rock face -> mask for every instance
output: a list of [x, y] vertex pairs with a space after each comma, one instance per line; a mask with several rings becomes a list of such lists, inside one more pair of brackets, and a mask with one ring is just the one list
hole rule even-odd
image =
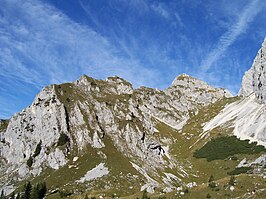
[[228, 105], [215, 117], [204, 126], [204, 131], [209, 131], [219, 126], [229, 126], [233, 127], [233, 133], [239, 138], [244, 140], [247, 139], [251, 141], [255, 141], [262, 145], [266, 147], [266, 133], [265, 135], [266, 127], [265, 119], [266, 117], [266, 107], [264, 104], [260, 104], [254, 94], [254, 92], [247, 97], [243, 99], [239, 100]]
[[226, 90], [214, 88], [199, 80], [186, 75], [181, 75], [176, 78], [170, 87], [165, 90], [161, 90], [142, 87], [134, 90], [130, 83], [119, 77], [109, 77], [105, 81], [83, 76], [75, 82], [45, 87], [36, 97], [32, 105], [13, 116], [5, 127], [1, 127], [0, 139], [1, 171], [14, 176], [18, 179], [24, 179], [30, 176], [38, 175], [46, 168], [58, 169], [66, 164], [70, 160], [66, 157], [74, 151], [80, 153], [87, 148], [91, 147], [99, 150], [106, 147], [107, 138], [111, 140], [116, 149], [126, 157], [134, 159], [134, 163], [138, 163], [148, 170], [160, 169], [171, 163], [171, 158], [167, 153], [168, 148], [156, 136], [157, 129], [155, 128], [156, 122], [160, 121], [178, 130], [182, 127], [192, 114], [197, 114], [199, 109], [225, 97], [225, 98], [233, 96]]
[[262, 145], [266, 147], [266, 133], [265, 135], [266, 127], [265, 123], [266, 113], [266, 48], [266, 37], [261, 48], [258, 53], [254, 61], [252, 66], [245, 74], [242, 81], [242, 86], [239, 92], [241, 99], [229, 105], [223, 109], [220, 113], [204, 126], [204, 131], [209, 131], [219, 126], [229, 126], [233, 127], [233, 134], [242, 139], [248, 139], [252, 141], [255, 141]]
[[239, 92], [239, 96], [246, 97], [253, 93], [255, 93], [255, 95], [257, 99], [260, 103], [265, 103], [266, 101], [266, 37], [265, 39], [260, 50], [259, 50], [257, 55], [254, 61], [252, 66], [245, 74], [242, 81], [242, 87]]

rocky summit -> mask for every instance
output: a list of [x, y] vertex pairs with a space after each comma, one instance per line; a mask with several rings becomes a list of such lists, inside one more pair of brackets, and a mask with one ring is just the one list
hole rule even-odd
[[265, 124], [266, 112], [265, 80], [266, 62], [265, 52], [266, 44], [265, 40], [250, 70], [245, 74], [239, 96], [233, 97], [227, 89], [215, 88], [200, 80], [185, 74], [176, 77], [170, 86], [164, 90], [142, 87], [136, 89], [127, 81], [119, 77], [109, 77], [105, 80], [98, 80], [84, 75], [74, 82], [47, 86], [38, 94], [31, 105], [15, 115], [10, 120], [0, 120], [0, 189], [6, 195], [23, 193], [23, 183], [28, 182], [34, 184], [41, 182], [46, 182], [47, 186], [46, 198], [61, 198], [65, 197], [80, 198], [88, 197], [105, 198], [132, 198], [143, 197], [148, 194], [153, 198], [206, 198], [207, 194], [216, 198], [247, 198], [253, 195], [259, 198], [266, 198], [265, 186], [266, 144]]

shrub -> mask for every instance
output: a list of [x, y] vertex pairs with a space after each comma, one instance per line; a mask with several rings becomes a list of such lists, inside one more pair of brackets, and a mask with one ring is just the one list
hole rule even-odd
[[16, 197], [16, 199], [20, 199], [20, 193], [18, 193]]
[[25, 199], [30, 199], [31, 197], [32, 186], [30, 182], [27, 182], [24, 186], [22, 198]]
[[35, 189], [37, 190], [37, 194], [39, 199], [40, 199], [44, 198], [47, 191], [46, 183], [44, 182], [39, 183], [37, 184]]
[[235, 184], [235, 177], [232, 175], [230, 178], [230, 179], [228, 184], [232, 186], [236, 185]]
[[253, 168], [249, 167], [238, 167], [240, 168], [236, 168], [232, 171], [226, 173], [229, 175], [237, 175], [242, 173], [246, 173]]
[[9, 199], [15, 199], [15, 193], [13, 191], [10, 195]]
[[64, 191], [59, 191], [59, 194], [61, 198], [65, 198], [73, 194], [73, 193], [67, 190], [62, 190]]
[[3, 191], [2, 189], [0, 198], [3, 199], [4, 199], [4, 189]]
[[146, 188], [143, 192], [142, 197], [142, 199], [150, 199], [148, 196]]
[[40, 141], [37, 145], [35, 151], [33, 155], [33, 157], [36, 157], [40, 154], [42, 142], [40, 139]]
[[211, 182], [207, 185], [211, 188], [215, 188], [217, 186], [215, 182]]
[[215, 191], [220, 191], [220, 189], [221, 188], [217, 187], [216, 186]]
[[31, 155], [27, 161], [28, 168], [29, 167], [31, 167], [33, 163], [33, 159]]
[[58, 146], [62, 146], [70, 141], [69, 137], [64, 133], [61, 133], [57, 144]]
[[37, 185], [36, 186], [32, 186], [30, 182], [26, 182], [22, 191], [22, 195], [20, 198], [20, 193], [17, 194], [16, 199], [21, 199], [19, 198], [26, 199], [43, 199], [45, 196], [47, 190], [45, 182], [37, 183]]
[[87, 193], [84, 198], [85, 199], [89, 199]]
[[211, 175], [208, 181], [210, 184], [213, 180], [214, 182], [214, 178], [213, 175]]

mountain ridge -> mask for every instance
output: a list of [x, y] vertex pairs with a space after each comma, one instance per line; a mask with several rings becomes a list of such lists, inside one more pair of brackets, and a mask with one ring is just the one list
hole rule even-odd
[[[97, 80], [83, 75], [81, 78], [73, 83], [67, 83], [59, 85], [51, 85], [44, 88], [36, 97], [31, 106], [16, 114], [10, 120], [6, 132], [1, 133], [1, 140], [5, 140], [2, 149], [2, 157], [14, 168], [19, 167], [18, 172], [19, 178], [27, 178], [29, 174], [35, 176], [41, 173], [43, 164], [54, 169], [58, 169], [67, 163], [66, 154], [75, 147], [82, 151], [89, 144], [94, 148], [100, 149], [105, 147], [103, 140], [106, 134], [112, 135], [111, 137], [118, 150], [122, 152], [126, 150], [129, 157], [133, 157], [140, 158], [140, 161], [145, 160], [145, 165], [152, 165], [153, 168], [162, 168], [161, 163], [166, 164], [169, 160], [166, 161], [161, 157], [167, 153], [167, 149], [152, 136], [157, 131], [153, 123], [158, 120], [176, 129], [181, 129], [190, 116], [190, 111], [197, 112], [198, 110], [197, 106], [205, 106], [226, 96], [232, 96], [222, 89], [216, 89], [199, 80], [187, 76], [175, 80], [180, 84], [175, 84], [171, 86], [164, 91], [143, 87], [134, 90], [131, 84], [123, 79], [118, 77], [110, 77], [105, 80]], [[55, 146], [61, 135], [65, 135], [70, 140], [65, 149], [61, 150]], [[40, 141], [43, 144], [39, 155], [34, 158], [33, 164], [29, 167], [26, 163], [34, 156], [33, 152]], [[121, 132], [120, 135], [110, 133], [114, 131]], [[175, 127], [176, 121], [181, 121]], [[124, 138], [126, 142], [122, 145]], [[27, 143], [23, 142], [26, 138]], [[199, 99], [197, 103], [195, 99]]]
[[[218, 183], [224, 183], [229, 178], [229, 174], [237, 171], [238, 165], [249, 165], [252, 175], [240, 175], [243, 183], [251, 181], [254, 176], [260, 183], [266, 174], [262, 168], [266, 164], [264, 160], [265, 150], [259, 147], [254, 151], [247, 150], [247, 154], [237, 153], [227, 157], [226, 153], [222, 151], [227, 158], [208, 161], [204, 159], [199, 159], [193, 155], [207, 144], [219, 143], [224, 144], [219, 137], [252, 149], [254, 144], [238, 140], [234, 135], [241, 139], [248, 139], [252, 141], [263, 141], [258, 143], [264, 145], [265, 133], [264, 121], [266, 110], [262, 97], [263, 84], [257, 92], [255, 85], [251, 93], [247, 96], [241, 93], [239, 97], [233, 97], [229, 91], [221, 88], [215, 88], [202, 81], [184, 74], [177, 76], [169, 87], [163, 90], [141, 87], [134, 89], [131, 83], [117, 76], [109, 77], [105, 80], [99, 80], [83, 75], [77, 80], [71, 83], [55, 84], [45, 87], [35, 98], [30, 106], [17, 113], [9, 120], [0, 120], [0, 185], [8, 195], [14, 190], [18, 191], [20, 182], [27, 180], [34, 182], [43, 179], [47, 181], [49, 188], [48, 196], [52, 198], [59, 192], [69, 188], [74, 196], [82, 195], [84, 190], [89, 190], [97, 195], [118, 193], [122, 196], [131, 196], [145, 190], [156, 196], [162, 193], [170, 197], [189, 197], [188, 191], [195, 196], [200, 193], [196, 190], [208, 190], [206, 183], [212, 172], [216, 175]], [[249, 89], [253, 86], [252, 81], [244, 76], [242, 92]], [[224, 188], [220, 188], [236, 197], [245, 192], [236, 186], [239, 192], [231, 192], [225, 183]], [[264, 61], [255, 62], [252, 67], [261, 70]], [[259, 172], [255, 171], [255, 161], [261, 166]], [[263, 56], [259, 54], [255, 60], [260, 60]], [[221, 198], [218, 191], [216, 196]], [[264, 82], [263, 77], [260, 82]]]

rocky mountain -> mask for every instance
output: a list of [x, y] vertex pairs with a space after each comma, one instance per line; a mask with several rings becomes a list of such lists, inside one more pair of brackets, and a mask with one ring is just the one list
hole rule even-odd
[[266, 86], [266, 68], [265, 70], [266, 64], [266, 37], [265, 39], [260, 50], [259, 50], [257, 55], [254, 61], [252, 66], [245, 74], [242, 81], [242, 86], [239, 92], [239, 96], [243, 97], [243, 98], [248, 96], [254, 93], [258, 102], [262, 103], [266, 102], [265, 92]]
[[[265, 146], [266, 140], [264, 118], [265, 118], [264, 91], [265, 41], [251, 68], [245, 75], [243, 79], [243, 85], [239, 93], [240, 97], [233, 97], [230, 92], [220, 88], [215, 88], [202, 81], [184, 74], [176, 77], [171, 86], [164, 90], [141, 87], [134, 90], [130, 83], [119, 77], [110, 77], [105, 80], [97, 80], [85, 75], [75, 82], [47, 86], [38, 94], [31, 105], [15, 115], [9, 120], [0, 120], [0, 186], [7, 195], [14, 191], [19, 193], [22, 182], [29, 181], [35, 183], [46, 180], [48, 187], [47, 198], [58, 198], [70, 195], [74, 198], [83, 198], [85, 193], [98, 197], [122, 197], [135, 198], [140, 196], [145, 189], [154, 197], [178, 198], [176, 197], [205, 198], [208, 191], [217, 198], [225, 198], [218, 190], [223, 190], [226, 197], [235, 198], [249, 194], [251, 189], [256, 189], [258, 196], [265, 196], [263, 185], [265, 174], [265, 148], [243, 140], [248, 139]], [[239, 174], [238, 184], [228, 185], [230, 175]], [[210, 185], [209, 177], [215, 175], [215, 184]], [[251, 183], [256, 179], [256, 184]], [[250, 175], [244, 174], [249, 171]]]
[[242, 139], [248, 139], [254, 141], [256, 141], [260, 144], [266, 146], [266, 125], [265, 121], [266, 117], [266, 66], [266, 39], [265, 39], [254, 61], [252, 66], [245, 74], [242, 81], [242, 86], [238, 94], [241, 98], [241, 99], [227, 106], [226, 108], [204, 127], [204, 130], [207, 131], [216, 127], [226, 124], [234, 128], [233, 133], [237, 136]]

